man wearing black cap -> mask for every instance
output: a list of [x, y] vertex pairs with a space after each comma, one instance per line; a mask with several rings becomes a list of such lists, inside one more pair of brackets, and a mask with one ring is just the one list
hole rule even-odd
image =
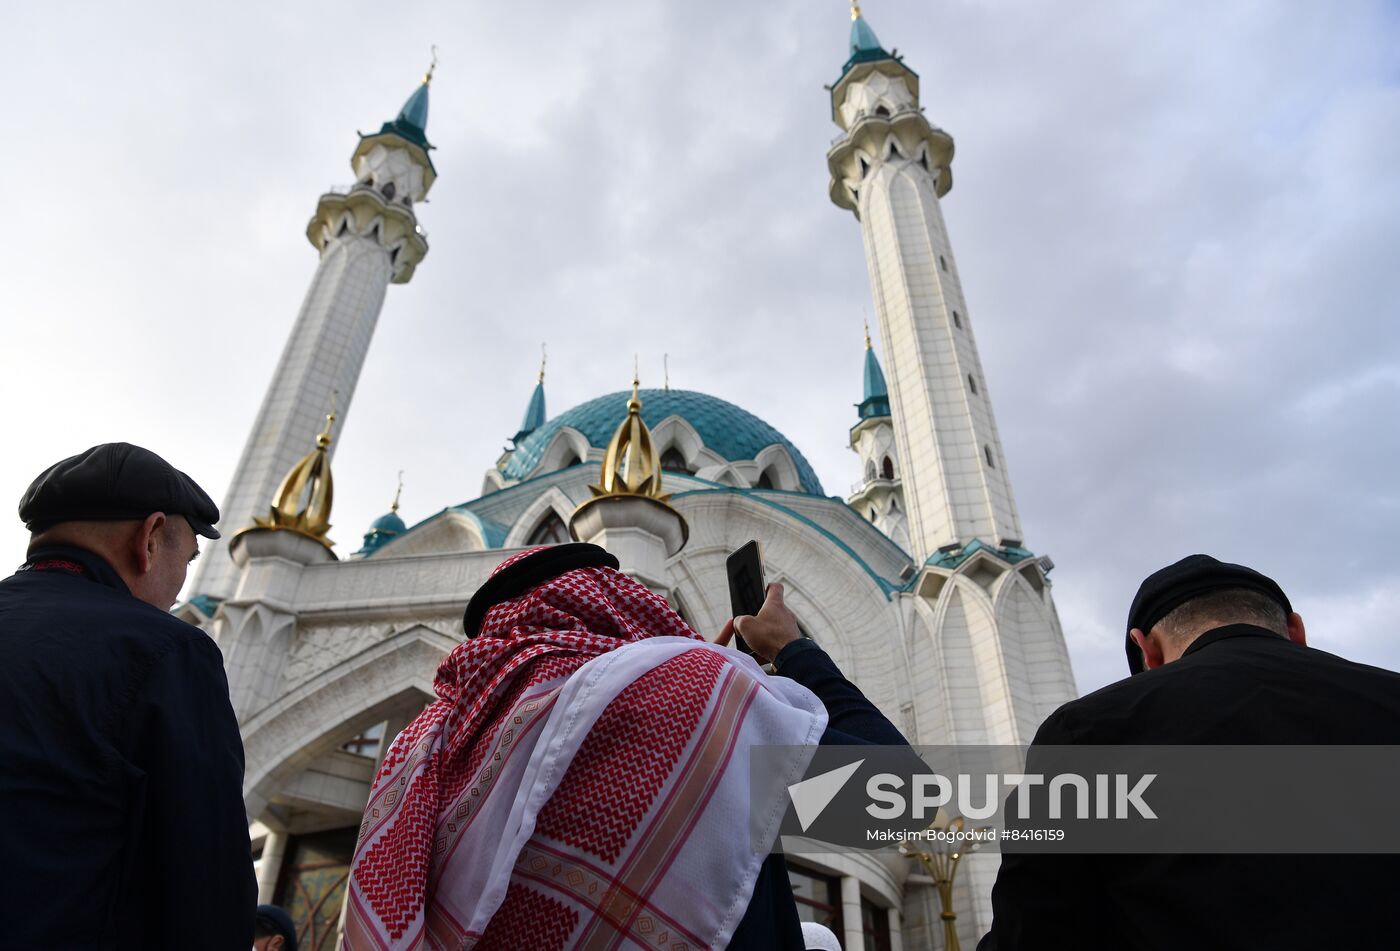
[[5, 823], [0, 849], [6, 884], [0, 888], [0, 916], [6, 920], [6, 946], [33, 948], [157, 948], [248, 949], [252, 941], [255, 895], [242, 793], [243, 753], [219, 650], [204, 633], [169, 614], [198, 548], [197, 536], [217, 538], [218, 509], [195, 482], [151, 451], [124, 443], [104, 444], [57, 463], [35, 479], [20, 502], [19, 514], [32, 534], [25, 564], [0, 584], [0, 811]]
[[[1351, 662], [1306, 646], [1304, 623], [1279, 585], [1258, 571], [1197, 554], [1160, 570], [1144, 580], [1130, 608], [1125, 643], [1131, 677], [1059, 707], [1038, 730], [1033, 746], [1092, 745], [1400, 745], [1400, 674]], [[1388, 895], [1400, 877], [1400, 855], [1085, 855], [1005, 854], [993, 893], [994, 924], [978, 951], [1057, 948], [1107, 949], [1400, 947], [1400, 906]], [[1301, 829], [1308, 795], [1300, 780], [1299, 788], [1272, 794], [1297, 797]]]

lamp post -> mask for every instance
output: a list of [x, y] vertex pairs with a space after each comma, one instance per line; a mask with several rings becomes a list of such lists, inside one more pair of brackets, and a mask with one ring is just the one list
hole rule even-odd
[[956, 928], [956, 912], [953, 905], [953, 888], [958, 866], [964, 855], [979, 848], [978, 834], [984, 832], [982, 828], [975, 829], [968, 835], [964, 835], [965, 819], [961, 816], [950, 819], [941, 808], [933, 822], [925, 832], [925, 849], [916, 849], [903, 842], [899, 847], [900, 854], [919, 859], [933, 879], [940, 901], [946, 951], [960, 951], [961, 947]]

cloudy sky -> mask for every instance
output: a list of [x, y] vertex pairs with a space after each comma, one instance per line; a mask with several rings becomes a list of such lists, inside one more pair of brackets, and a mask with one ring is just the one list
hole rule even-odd
[[[862, 316], [871, 304], [857, 221], [827, 202], [824, 153], [833, 134], [825, 90], [845, 60], [849, 17], [842, 1], [338, 3], [11, 4], [0, 18], [0, 89], [5, 90], [4, 227], [0, 229], [0, 395], [4, 413], [0, 498], [15, 500], [44, 465], [100, 441], [124, 439], [154, 447], [221, 497], [317, 260], [302, 231], [327, 185], [348, 183], [355, 135], [393, 116], [439, 45], [429, 127], [440, 179], [419, 215], [433, 248], [410, 285], [392, 287], [339, 445], [335, 537], [349, 551], [369, 521], [386, 510], [402, 468], [409, 522], [478, 495], [483, 474], [520, 421], [547, 340], [551, 414], [626, 383], [637, 351], [645, 384], [657, 384], [668, 352], [673, 386], [711, 391], [762, 415], [802, 448], [833, 495], [860, 475], [845, 440], [860, 389]], [[1138, 580], [1156, 567], [1200, 549], [1274, 574], [1308, 619], [1314, 645], [1399, 668], [1400, 567], [1393, 555], [1400, 521], [1400, 10], [1382, 2], [867, 1], [866, 19], [920, 73], [927, 115], [957, 139], [956, 188], [943, 202], [1030, 548], [1055, 558], [1054, 590], [1082, 691], [1122, 675], [1121, 621]], [[15, 520], [0, 530], [0, 548], [17, 564], [27, 538]]]

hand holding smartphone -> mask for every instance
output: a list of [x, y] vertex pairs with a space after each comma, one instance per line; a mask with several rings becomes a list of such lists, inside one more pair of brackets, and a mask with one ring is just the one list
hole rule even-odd
[[[766, 591], [760, 546], [758, 540], [751, 540], [728, 556], [726, 563], [730, 596], [732, 617], [756, 615], [763, 606]], [[734, 645], [741, 651], [751, 656], [757, 656], [736, 629], [734, 633]]]

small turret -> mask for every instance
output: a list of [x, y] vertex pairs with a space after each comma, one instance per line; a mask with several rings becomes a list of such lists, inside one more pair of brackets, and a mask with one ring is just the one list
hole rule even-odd
[[354, 554], [360, 557], [367, 556], [405, 532], [408, 528], [398, 513], [403, 485], [402, 472], [400, 472], [398, 486], [389, 512], [374, 521], [364, 536], [362, 548]]
[[865, 347], [863, 381], [863, 400], [857, 405], [858, 421], [849, 432], [849, 446], [861, 459], [862, 477], [853, 487], [847, 504], [903, 548], [908, 549], [909, 541], [902, 483], [899, 472], [897, 448], [886, 380], [874, 350], [867, 324], [865, 331]]

